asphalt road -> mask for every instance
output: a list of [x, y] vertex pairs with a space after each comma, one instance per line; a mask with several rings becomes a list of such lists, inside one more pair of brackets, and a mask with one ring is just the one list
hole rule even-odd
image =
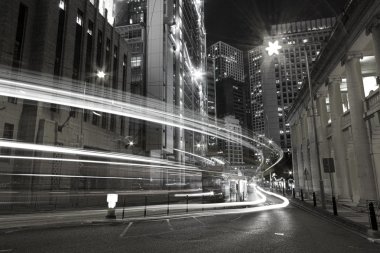
[[169, 219], [150, 221], [128, 222], [123, 224], [113, 225], [96, 225], [48, 229], [20, 230], [8, 230], [0, 234], [0, 252], [137, 252], [272, 252], [342, 252], [346, 253], [353, 252], [380, 252], [380, 245], [372, 243], [366, 239], [297, 208], [290, 206], [283, 209], [259, 212], [247, 214], [219, 215], [206, 217], [198, 216], [174, 219]]

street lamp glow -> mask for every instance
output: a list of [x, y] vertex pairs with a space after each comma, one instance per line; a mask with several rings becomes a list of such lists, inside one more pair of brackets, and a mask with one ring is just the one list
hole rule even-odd
[[105, 76], [105, 72], [103, 71], [98, 71], [97, 73], [97, 77], [100, 78], [104, 78]]
[[193, 71], [192, 74], [193, 77], [198, 80], [199, 79], [201, 79], [204, 73], [200, 70], [197, 69]]
[[131, 140], [129, 143], [130, 146], [133, 146], [134, 144], [133, 140], [132, 142]]
[[267, 51], [269, 56], [271, 56], [275, 54], [276, 55], [280, 54], [279, 53], [279, 50], [283, 47], [281, 46], [280, 46], [278, 41], [276, 39], [276, 41], [272, 43], [273, 42], [269, 42], [269, 46], [266, 48], [266, 52]]

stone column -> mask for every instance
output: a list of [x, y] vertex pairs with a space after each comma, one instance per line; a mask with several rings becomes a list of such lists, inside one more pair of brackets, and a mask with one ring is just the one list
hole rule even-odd
[[295, 123], [291, 125], [291, 137], [292, 155], [292, 160], [293, 174], [293, 178], [295, 182], [295, 187], [298, 191], [299, 187], [298, 168], [298, 151], [300, 147], [298, 144], [297, 132], [298, 130], [297, 123]]
[[376, 18], [373, 22], [369, 30], [372, 34], [373, 44], [376, 62], [376, 65], [377, 75], [380, 76], [380, 19]]
[[[311, 176], [311, 180], [312, 192], [314, 192], [318, 195], [320, 191], [320, 182], [318, 162], [317, 151], [317, 143], [315, 139], [314, 127], [313, 122], [312, 107], [310, 104], [310, 109], [308, 114], [307, 121], [308, 136], [309, 144], [309, 168]], [[313, 104], [314, 100], [310, 102]]]
[[358, 169], [358, 176], [357, 174], [360, 190], [360, 203], [362, 204], [369, 199], [376, 199], [376, 188], [374, 178], [374, 172], [372, 167], [367, 129], [365, 122], [363, 118], [364, 112], [364, 99], [365, 99], [362, 75], [360, 61], [361, 55], [349, 54], [345, 62], [345, 66], [347, 79], [348, 96], [350, 107], [351, 127], [353, 140], [357, 163], [360, 167]]
[[309, 148], [308, 129], [307, 118], [308, 118], [306, 109], [301, 119], [302, 139], [302, 168], [301, 168], [304, 181], [305, 193], [307, 193], [306, 197], [312, 190], [311, 179], [312, 176], [310, 170], [310, 158], [309, 160], [310, 155]]
[[303, 160], [302, 155], [303, 151], [302, 134], [302, 123], [301, 125], [302, 118], [299, 118], [296, 125], [297, 130], [296, 133], [297, 136], [296, 141], [297, 141], [296, 144], [298, 148], [297, 151], [297, 178], [298, 182], [295, 184], [298, 184], [298, 190], [302, 188], [303, 189], [305, 189], [305, 184], [303, 174]]
[[322, 91], [319, 95], [316, 102], [317, 102], [317, 110], [319, 117], [317, 117], [318, 139], [319, 143], [320, 155], [320, 159], [322, 168], [321, 169], [324, 182], [325, 193], [330, 195], [332, 194], [331, 189], [331, 185], [330, 178], [328, 173], [324, 173], [323, 168], [323, 158], [327, 158], [330, 157], [329, 152], [328, 154], [327, 132], [326, 127], [328, 123], [328, 118], [326, 102], [326, 97], [325, 92], [327, 91]]
[[334, 160], [337, 179], [336, 184], [337, 184], [338, 194], [339, 199], [345, 200], [352, 199], [349, 193], [348, 180], [347, 166], [345, 154], [346, 154], [346, 149], [344, 139], [343, 139], [341, 118], [343, 114], [342, 101], [340, 87], [341, 81], [341, 77], [334, 77], [329, 80], [331, 81], [328, 86], [328, 89], [330, 101], [331, 117], [332, 137], [332, 141], [334, 153]]

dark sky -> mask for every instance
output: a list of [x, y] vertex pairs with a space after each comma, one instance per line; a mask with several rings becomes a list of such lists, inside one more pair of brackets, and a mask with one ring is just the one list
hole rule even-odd
[[347, 0], [205, 0], [205, 16], [208, 45], [220, 40], [232, 45], [243, 50], [248, 50], [259, 44], [261, 39], [266, 33], [271, 24], [276, 24], [302, 20], [313, 19], [323, 17], [336, 16], [341, 13]]

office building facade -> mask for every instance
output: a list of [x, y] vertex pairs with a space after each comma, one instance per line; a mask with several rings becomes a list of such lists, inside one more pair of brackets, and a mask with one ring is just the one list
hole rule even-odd
[[[126, 43], [113, 28], [114, 18], [113, 1], [80, 0], [76, 1], [58, 0], [17, 0], [15, 1], [0, 1], [0, 24], [1, 22], [0, 55], [1, 74], [25, 82], [33, 81], [52, 84], [70, 91], [77, 87], [84, 94], [107, 93], [111, 90], [112, 96], [127, 90], [130, 84], [129, 52]], [[2, 109], [0, 113], [0, 136], [6, 139], [34, 144], [129, 153], [123, 141], [128, 134], [128, 118], [115, 115], [61, 105], [8, 97], [1, 97]], [[22, 151], [2, 148], [1, 155], [16, 156], [55, 158], [51, 161], [26, 160], [10, 158], [0, 160], [3, 172], [17, 175], [1, 177], [1, 185], [15, 189], [46, 190], [67, 190], [74, 191], [96, 189], [105, 189], [115, 186], [99, 178], [124, 174], [109, 169], [108, 165], [99, 165], [88, 163], [70, 163], [59, 160], [65, 157], [61, 153]], [[53, 175], [50, 177], [19, 177], [16, 173]], [[73, 177], [59, 177], [62, 173]], [[100, 72], [105, 74], [100, 77], [96, 75]], [[87, 177], [96, 175], [91, 179]]]
[[[117, 29], [126, 40], [131, 51], [131, 87], [136, 86], [136, 93], [145, 96], [149, 99], [163, 101], [168, 105], [161, 109], [171, 112], [173, 107], [178, 107], [182, 116], [194, 117], [195, 113], [200, 114], [207, 118], [207, 88], [205, 75], [199, 75], [206, 72], [206, 38], [204, 24], [204, 12], [203, 1], [163, 0], [144, 0], [138, 1], [126, 0], [117, 2]], [[144, 144], [143, 148], [149, 155], [178, 161], [195, 163], [194, 157], [185, 154], [189, 153], [204, 154], [207, 149], [207, 137], [187, 130], [168, 126], [139, 121], [136, 125], [137, 132], [143, 132]], [[184, 184], [186, 180], [182, 175], [179, 182]]]
[[[321, 19], [274, 25], [271, 28], [271, 32], [270, 36], [265, 37], [263, 45], [255, 48], [248, 52], [252, 116], [252, 127], [254, 132], [260, 133], [270, 138], [282, 147], [284, 151], [289, 151], [291, 147], [290, 130], [290, 126], [286, 122], [286, 115], [298, 93], [301, 88], [304, 79], [307, 79], [307, 73], [313, 68], [313, 63], [321, 52], [326, 41], [329, 37], [336, 19], [334, 18]], [[279, 55], [274, 55], [270, 56], [267, 51], [268, 44], [277, 42]], [[309, 65], [310, 69], [306, 69]]]

